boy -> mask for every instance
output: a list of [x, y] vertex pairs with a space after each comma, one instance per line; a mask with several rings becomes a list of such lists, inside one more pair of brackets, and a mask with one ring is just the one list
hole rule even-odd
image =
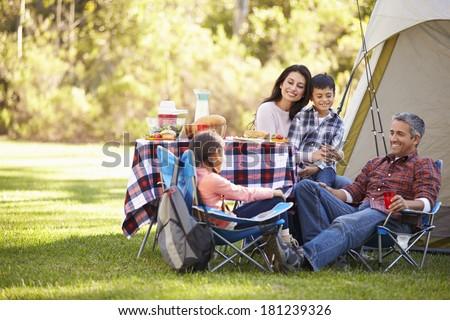
[[289, 139], [291, 144], [295, 147], [296, 153], [296, 161], [302, 169], [300, 173], [300, 177], [304, 178], [308, 177], [313, 180], [324, 183], [330, 187], [334, 186], [336, 175], [336, 171], [335, 163], [343, 158], [342, 150], [344, 129], [343, 122], [337, 114], [331, 109], [334, 100], [335, 92], [335, 84], [333, 78], [325, 73], [316, 75], [312, 79], [312, 91], [311, 100], [314, 105], [303, 108], [293, 119], [289, 132]]

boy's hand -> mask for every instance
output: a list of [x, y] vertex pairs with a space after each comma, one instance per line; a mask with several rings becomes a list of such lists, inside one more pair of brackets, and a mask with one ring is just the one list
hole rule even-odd
[[313, 162], [321, 160], [325, 160], [327, 156], [327, 152], [325, 148], [320, 148], [312, 153], [312, 160]]
[[329, 161], [338, 161], [342, 160], [343, 156], [343, 152], [339, 150], [336, 150], [333, 146], [329, 145], [323, 145], [322, 144], [321, 149], [325, 150], [326, 154], [326, 159]]
[[316, 174], [319, 170], [320, 169], [316, 166], [312, 165], [313, 166], [306, 166], [303, 170], [299, 172], [299, 176], [303, 178], [312, 176], [312, 175]]

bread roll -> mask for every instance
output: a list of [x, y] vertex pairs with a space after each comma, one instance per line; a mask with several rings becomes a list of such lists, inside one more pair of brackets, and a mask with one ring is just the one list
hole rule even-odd
[[259, 138], [263, 139], [267, 137], [268, 133], [264, 131], [252, 130], [246, 130], [244, 133], [244, 137], [249, 138]]
[[212, 114], [214, 115], [205, 116], [201, 117], [195, 121], [195, 124], [204, 124], [212, 126], [217, 126], [224, 125], [226, 124], [226, 120], [223, 116]]

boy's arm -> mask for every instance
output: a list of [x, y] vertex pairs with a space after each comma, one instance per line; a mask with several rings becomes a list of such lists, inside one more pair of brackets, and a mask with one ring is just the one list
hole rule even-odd
[[308, 152], [302, 152], [300, 151], [300, 147], [304, 133], [303, 131], [302, 122], [301, 118], [298, 115], [293, 118], [290, 128], [288, 136], [289, 141], [291, 145], [293, 145], [295, 152], [295, 159], [296, 163], [307, 162], [312, 162], [312, 161]]
[[342, 150], [343, 146], [344, 127], [342, 122], [340, 122], [340, 123], [335, 129], [335, 133], [332, 140], [330, 145], [326, 147], [328, 152], [332, 155], [327, 158], [332, 158], [331, 159], [326, 161], [340, 161], [344, 158], [344, 154]]

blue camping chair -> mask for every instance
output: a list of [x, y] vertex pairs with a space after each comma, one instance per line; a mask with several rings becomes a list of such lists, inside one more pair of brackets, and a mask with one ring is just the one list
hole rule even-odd
[[[194, 156], [191, 150], [187, 150], [182, 155], [180, 161], [180, 165], [182, 169], [178, 177], [178, 185], [184, 196], [186, 202], [189, 208], [193, 208], [192, 214], [198, 219], [207, 222], [212, 218], [229, 222], [240, 225], [240, 229], [223, 229], [210, 224], [215, 240], [215, 250], [217, 257], [223, 260], [219, 262], [214, 261], [210, 263], [210, 271], [216, 271], [228, 263], [238, 265], [244, 261], [246, 261], [253, 264], [263, 271], [273, 271], [272, 265], [264, 250], [264, 245], [263, 236], [267, 234], [277, 233], [284, 221], [279, 216], [293, 206], [292, 203], [279, 203], [272, 209], [250, 219], [234, 217], [222, 211], [204, 206], [199, 204], [196, 185], [196, 173]], [[172, 163], [172, 161], [166, 161], [166, 159], [171, 159], [176, 160], [176, 158], [171, 152], [164, 148], [159, 146], [157, 149], [157, 155], [160, 163]], [[167, 187], [171, 182], [173, 170], [161, 170], [163, 183]], [[265, 266], [252, 257], [257, 251], [262, 255]], [[230, 249], [232, 253], [228, 253], [225, 247]], [[244, 244], [239, 248], [239, 242]]]
[[[422, 269], [427, 253], [432, 230], [435, 228], [434, 221], [435, 216], [438, 212], [441, 206], [441, 202], [437, 200], [432, 209], [429, 213], [421, 211], [405, 209], [402, 213], [403, 218], [409, 218], [413, 221], [419, 218], [421, 223], [417, 226], [414, 224], [412, 233], [400, 233], [392, 230], [386, 225], [390, 217], [389, 215], [383, 224], [377, 227], [376, 233], [370, 239], [361, 249], [361, 251], [351, 250], [348, 252], [351, 257], [363, 263], [368, 270], [373, 271], [369, 263], [367, 256], [364, 251], [366, 249], [373, 250], [375, 247], [378, 252], [378, 268], [382, 270], [383, 259], [393, 253], [397, 253], [397, 257], [384, 269], [384, 273], [388, 271], [399, 261], [403, 258], [407, 262], [418, 269]], [[412, 257], [411, 252], [414, 247], [419, 240], [423, 239], [425, 236], [422, 257], [420, 264]], [[436, 167], [442, 172], [443, 161], [438, 159], [435, 163]]]

